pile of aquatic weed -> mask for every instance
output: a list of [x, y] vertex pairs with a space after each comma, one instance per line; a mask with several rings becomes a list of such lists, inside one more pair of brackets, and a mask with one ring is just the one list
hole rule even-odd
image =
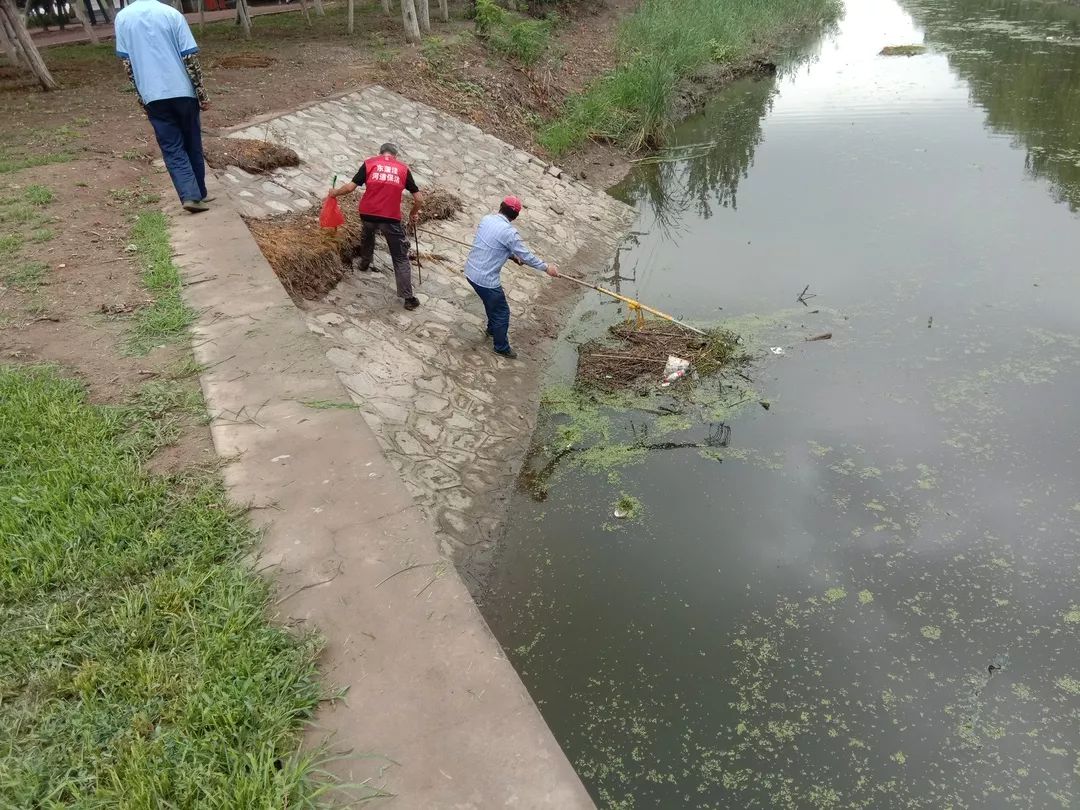
[[315, 665], [317, 639], [293, 636], [266, 621], [268, 586], [245, 562], [255, 535], [210, 476], [164, 479], [142, 470], [147, 443], [134, 438], [133, 409], [90, 406], [79, 384], [49, 369], [0, 366], [0, 741], [0, 807], [310, 807], [324, 787], [315, 780], [318, 762], [299, 751], [301, 725], [321, 700]]
[[325, 229], [320, 227], [317, 213], [290, 214], [266, 219], [248, 219], [247, 223], [258, 246], [286, 290], [295, 299], [317, 300], [334, 288], [344, 276], [346, 264], [358, 251], [361, 233], [361, 222], [357, 213], [342, 208], [346, 224], [336, 229]]
[[687, 390], [693, 379], [714, 375], [722, 370], [743, 365], [751, 358], [741, 349], [738, 336], [724, 329], [714, 329], [700, 335], [665, 321], [648, 321], [640, 325], [621, 323], [609, 328], [610, 339], [594, 340], [580, 346], [577, 371], [578, 384], [612, 391], [638, 388], [661, 381], [669, 355], [691, 361], [691, 370], [687, 378], [679, 381], [675, 390]]
[[250, 173], [263, 173], [279, 167], [294, 167], [300, 164], [299, 156], [291, 149], [271, 142], [255, 139], [227, 138], [211, 137], [204, 140], [204, 155], [207, 163], [212, 167], [218, 169], [234, 166]]
[[[341, 205], [346, 224], [336, 229], [320, 228], [318, 213], [313, 211], [297, 214], [288, 214], [264, 219], [250, 218], [246, 220], [256, 243], [286, 290], [295, 299], [318, 300], [332, 290], [344, 277], [346, 264], [359, 252], [362, 224], [354, 206]], [[451, 219], [464, 208], [459, 197], [441, 188], [434, 187], [424, 191], [424, 205], [420, 213], [419, 225], [434, 220]], [[445, 258], [439, 254], [421, 253], [421, 259], [436, 261]], [[403, 219], [407, 219], [408, 206], [407, 202], [403, 208]]]
[[[439, 187], [423, 188], [423, 204], [419, 212], [417, 225], [422, 225], [434, 220], [451, 220], [464, 209], [463, 201], [455, 194]], [[403, 200], [402, 207], [402, 221], [408, 221], [411, 204], [410, 200]]]

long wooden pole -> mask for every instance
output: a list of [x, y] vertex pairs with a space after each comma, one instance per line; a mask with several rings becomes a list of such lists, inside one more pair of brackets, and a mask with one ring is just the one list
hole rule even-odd
[[[562, 278], [619, 300], [627, 304], [632, 310], [649, 312], [651, 314], [697, 334], [708, 337], [706, 332], [684, 323], [669, 315], [618, 293], [572, 276], [561, 274], [557, 277]], [[423, 231], [425, 236], [433, 236], [471, 249], [472, 245], [435, 232]]]
[[622, 301], [627, 304], [633, 310], [641, 310], [668, 321], [692, 332], [707, 337], [705, 332], [682, 322], [673, 317], [654, 308], [610, 290], [574, 277], [560, 274], [559, 277]]

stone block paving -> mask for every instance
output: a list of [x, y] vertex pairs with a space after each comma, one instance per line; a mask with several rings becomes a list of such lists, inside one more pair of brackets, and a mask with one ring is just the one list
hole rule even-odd
[[[502, 275], [512, 312], [511, 339], [521, 356], [514, 362], [492, 354], [481, 305], [462, 274], [467, 248], [421, 233], [421, 255], [438, 255], [423, 262], [423, 284], [413, 283], [422, 307], [409, 313], [396, 297], [389, 257], [380, 243], [373, 273], [351, 273], [322, 301], [306, 306], [307, 326], [326, 341], [326, 355], [419, 505], [437, 527], [444, 552], [453, 557], [468, 579], [482, 574], [503, 521], [510, 491], [533, 431], [540, 376], [550, 344], [573, 304], [565, 283], [510, 264]], [[516, 193], [526, 206], [516, 225], [536, 254], [584, 277], [606, 271], [632, 220], [632, 210], [608, 196], [571, 179], [547, 163], [446, 114], [376, 86], [237, 131], [233, 137], [271, 139], [295, 149], [302, 165], [255, 177], [232, 167], [222, 172], [228, 192], [243, 213], [257, 218], [317, 207], [334, 174], [344, 183], [384, 141], [397, 142], [420, 187], [436, 185], [460, 196], [466, 209], [453, 220], [429, 223], [421, 228], [470, 244], [478, 219], [494, 210], [503, 196]], [[342, 198], [342, 204], [356, 205], [356, 198]]]

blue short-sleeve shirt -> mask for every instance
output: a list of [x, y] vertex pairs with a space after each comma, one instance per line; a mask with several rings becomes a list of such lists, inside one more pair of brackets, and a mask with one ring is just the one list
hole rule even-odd
[[144, 103], [170, 98], [196, 97], [195, 91], [182, 60], [183, 56], [198, 52], [198, 47], [184, 16], [174, 8], [156, 0], [135, 0], [117, 13], [115, 20], [116, 49], [117, 55], [130, 60], [139, 94]]

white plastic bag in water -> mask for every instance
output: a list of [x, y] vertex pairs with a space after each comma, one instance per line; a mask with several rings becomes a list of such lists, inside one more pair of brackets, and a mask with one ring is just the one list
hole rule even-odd
[[664, 376], [667, 377], [678, 371], [687, 372], [690, 366], [690, 361], [669, 354], [664, 371]]
[[687, 373], [690, 367], [690, 361], [669, 354], [664, 371], [664, 377], [660, 387], [667, 387]]

